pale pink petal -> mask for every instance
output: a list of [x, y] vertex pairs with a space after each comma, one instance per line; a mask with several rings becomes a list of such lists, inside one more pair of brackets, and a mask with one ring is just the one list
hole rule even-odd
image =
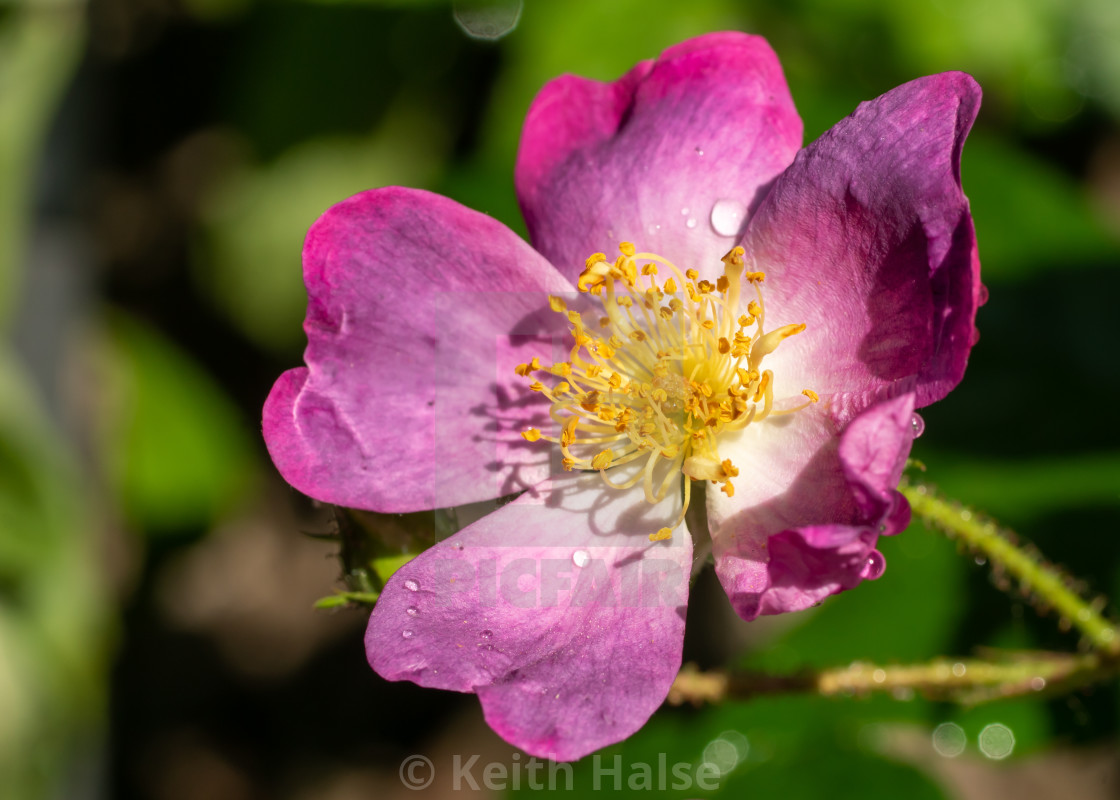
[[573, 292], [571, 285], [523, 241], [497, 221], [432, 193], [389, 187], [358, 195], [328, 210], [310, 230], [303, 254], [308, 295], [306, 367], [289, 371], [279, 378], [264, 408], [264, 435], [275, 464], [289, 483], [312, 497], [336, 504], [385, 512], [401, 512], [466, 504], [522, 490], [549, 475], [547, 451], [523, 441], [520, 430], [547, 422], [547, 402], [528, 389], [529, 381], [514, 374], [514, 367], [538, 354], [546, 365], [565, 340], [564, 319], [547, 308], [547, 293]]
[[423, 686], [478, 693], [488, 723], [508, 741], [534, 755], [568, 761], [626, 737], [638, 729], [662, 702], [680, 666], [692, 547], [691, 538], [682, 523], [669, 541], [650, 543], [647, 535], [673, 522], [681, 506], [677, 496], [653, 506], [646, 503], [641, 490], [608, 490], [597, 474], [563, 476], [501, 508], [405, 565], [387, 584], [370, 619], [365, 643], [371, 666], [386, 679], [412, 681]]
[[[654, 62], [643, 62], [617, 82], [607, 84], [567, 75], [546, 84], [529, 110], [523, 131], [515, 176], [518, 193], [534, 246], [573, 280], [588, 255], [601, 250], [612, 255], [619, 241], [633, 241], [640, 250], [661, 253], [683, 268], [694, 267], [713, 278], [721, 256], [732, 247], [767, 185], [790, 163], [801, 142], [802, 127], [777, 60], [766, 41], [758, 37], [731, 32], [700, 36], [668, 49]], [[713, 228], [712, 213], [718, 203], [717, 226]]]
[[718, 492], [709, 492], [708, 509], [718, 575], [736, 611], [745, 618], [807, 608], [827, 596], [858, 584], [871, 570], [869, 563], [879, 535], [897, 533], [909, 522], [908, 505], [895, 489], [913, 438], [913, 395], [908, 394], [874, 405], [855, 418], [840, 435], [828, 410], [815, 405], [768, 427], [768, 420], [749, 427], [742, 437], [722, 450], [741, 470], [732, 499]]
[[919, 407], [942, 397], [961, 377], [973, 339], [974, 319], [980, 294], [979, 265], [969, 205], [960, 187], [960, 152], [980, 103], [980, 87], [963, 73], [948, 73], [915, 80], [863, 105], [799, 154], [761, 205], [744, 241], [750, 259], [768, 274], [765, 290], [768, 316], [775, 324], [806, 323], [807, 331], [783, 344], [771, 359], [776, 375], [825, 395], [841, 392], [865, 395], [868, 400], [915, 388]]

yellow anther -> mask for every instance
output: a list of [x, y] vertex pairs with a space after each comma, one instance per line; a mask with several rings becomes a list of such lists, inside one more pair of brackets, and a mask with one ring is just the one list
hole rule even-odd
[[731, 349], [731, 345], [729, 340], [725, 337], [720, 337], [718, 341], [718, 350], [721, 354], [725, 354], [729, 353]]
[[730, 481], [726, 481], [720, 487], [721, 491], [725, 493], [730, 499], [734, 494], [734, 486]]
[[606, 255], [603, 253], [594, 253], [585, 260], [585, 268], [589, 269], [598, 263], [607, 261]]
[[715, 290], [715, 286], [709, 281], [705, 280], [701, 280], [697, 287], [701, 294], [709, 294]]
[[658, 270], [657, 265], [651, 262], [646, 264], [642, 266], [641, 274], [645, 276], [654, 276], [658, 274]]
[[802, 323], [786, 325], [769, 332], [759, 338], [752, 348], [751, 359], [751, 365], [755, 366], [767, 355], [774, 351], [784, 339], [802, 332], [806, 329], [806, 325]]
[[539, 382], [533, 382], [529, 387], [532, 391], [537, 392], [542, 392], [546, 390], [543, 384]]
[[672, 535], [671, 529], [665, 527], [660, 529], [655, 533], [649, 535], [649, 541], [652, 542], [662, 541], [671, 539]]
[[757, 318], [763, 314], [762, 309], [758, 302], [752, 299], [748, 304], [748, 311], [753, 317]]
[[553, 390], [553, 394], [558, 396], [566, 393], [571, 389], [570, 385], [566, 382], [561, 382], [555, 386]]
[[631, 259], [637, 252], [634, 244], [624, 241], [619, 244], [619, 249], [621, 253]]
[[805, 396], [813, 403], [819, 402], [819, 395], [814, 391], [810, 389], [806, 389], [801, 393]]
[[569, 311], [567, 314], [568, 322], [574, 325], [580, 325], [582, 322], [579, 312], [573, 311]]
[[608, 450], [602, 450], [593, 458], [591, 464], [593, 469], [600, 470], [604, 470], [609, 468], [614, 458], [612, 451]]
[[665, 281], [664, 288], [664, 292], [669, 294], [673, 294], [677, 292], [677, 287], [674, 279], [670, 277], [670, 278]]
[[730, 283], [726, 275], [722, 275], [718, 277], [716, 285], [717, 290], [721, 293], [726, 293], [730, 285]]
[[549, 371], [554, 375], [561, 377], [567, 377], [571, 375], [572, 371], [572, 365], [567, 362], [559, 362], [552, 365]]
[[537, 442], [541, 437], [541, 433], [539, 429], [534, 428], [530, 428], [521, 432], [521, 436], [526, 440], [530, 442]]
[[756, 272], [747, 272], [744, 274], [744, 278], [751, 283], [759, 284], [764, 282], [766, 277], [766, 272], [758, 271]]
[[568, 447], [575, 442], [577, 428], [579, 424], [579, 417], [572, 416], [566, 421], [562, 430], [560, 439], [562, 447]]
[[671, 319], [673, 315], [673, 311], [670, 307], [662, 306], [659, 310], [659, 314], [663, 319], [667, 321]]
[[729, 458], [721, 462], [721, 467], [725, 475], [729, 478], [739, 476], [739, 470], [732, 463]]
[[595, 411], [599, 404], [600, 395], [598, 391], [591, 391], [584, 396], [580, 404], [583, 409], [589, 411]]
[[736, 246], [723, 256], [721, 260], [728, 266], [742, 267], [744, 264], [745, 249], [741, 246]]
[[558, 313], [562, 312], [566, 310], [566, 303], [562, 298], [555, 296], [549, 296], [549, 305], [551, 310]]
[[699, 275], [698, 270], [690, 268], [686, 270], [685, 275], [689, 280], [694, 281], [698, 279]]
[[537, 357], [533, 357], [530, 363], [517, 365], [514, 370], [517, 375], [524, 377], [528, 376], [532, 372], [540, 369], [541, 365]]
[[761, 401], [765, 395], [770, 383], [772, 374], [768, 369], [762, 373], [761, 379], [759, 380], [758, 387], [752, 400], [757, 403]]
[[738, 321], [739, 327], [746, 328], [753, 324], [754, 324], [755, 318], [752, 316], [747, 315], [743, 315], [739, 317]]
[[600, 317], [598, 321], [601, 328], [605, 328], [610, 327], [611, 321], [609, 316]]

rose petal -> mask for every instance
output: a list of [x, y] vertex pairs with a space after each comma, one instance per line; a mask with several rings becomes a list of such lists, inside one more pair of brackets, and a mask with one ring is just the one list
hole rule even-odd
[[276, 384], [264, 408], [264, 435], [274, 462], [289, 483], [309, 495], [328, 502], [385, 512], [402, 512], [464, 504], [523, 490], [548, 475], [548, 450], [523, 441], [519, 431], [548, 421], [547, 403], [513, 372], [516, 365], [540, 354], [546, 364], [554, 345], [563, 341], [563, 317], [548, 310], [546, 292], [573, 292], [572, 286], [522, 240], [495, 220], [434, 194], [394, 187], [362, 193], [328, 210], [310, 230], [303, 253], [308, 292], [306, 367], [289, 371]]
[[478, 693], [489, 725], [508, 741], [534, 755], [560, 760], [574, 759], [630, 735], [643, 724], [664, 699], [680, 666], [692, 547], [691, 538], [682, 524], [668, 541], [649, 543], [648, 534], [672, 522], [681, 507], [677, 496], [651, 507], [639, 490], [609, 490], [595, 474], [564, 477], [501, 508], [406, 564], [387, 584], [370, 619], [365, 643], [372, 667], [387, 680], [409, 679], [423, 686]]
[[744, 240], [749, 256], [769, 274], [765, 285], [768, 322], [778, 325], [803, 321], [808, 330], [784, 344], [768, 361], [776, 377], [827, 394], [844, 391], [874, 397], [899, 392], [915, 379], [919, 407], [942, 397], [962, 376], [969, 350], [980, 289], [975, 239], [968, 203], [961, 190], [959, 171], [960, 150], [980, 104], [980, 89], [967, 74], [948, 73], [915, 80], [864, 104], [801, 153], [764, 200]]
[[736, 611], [745, 618], [803, 609], [836, 592], [853, 587], [866, 577], [868, 560], [880, 534], [895, 534], [909, 522], [908, 506], [895, 489], [914, 435], [910, 423], [914, 401], [912, 393], [873, 405], [850, 423], [839, 438], [827, 410], [813, 406], [767, 428], [767, 421], [749, 427], [742, 438], [722, 450], [741, 471], [733, 498], [709, 492], [708, 507], [717, 573]]
[[[640, 250], [658, 252], [685, 268], [694, 267], [714, 278], [721, 265], [718, 259], [730, 249], [766, 185], [790, 163], [801, 142], [802, 127], [775, 55], [763, 38], [737, 33], [717, 33], [693, 39], [666, 50], [656, 62], [643, 62], [615, 83], [602, 83], [568, 75], [546, 84], [530, 108], [523, 131], [515, 176], [520, 201], [534, 245], [572, 280], [589, 254], [602, 250], [610, 254], [619, 241], [633, 241]], [[726, 201], [717, 215], [720, 230], [712, 227], [712, 210], [721, 201]]]

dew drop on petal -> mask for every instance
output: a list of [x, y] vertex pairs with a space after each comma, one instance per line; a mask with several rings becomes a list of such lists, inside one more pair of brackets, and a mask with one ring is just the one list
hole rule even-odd
[[911, 420], [911, 425], [914, 437], [917, 438], [923, 434], [925, 429], [925, 423], [923, 418], [918, 413], [913, 413]]
[[412, 579], [408, 579], [404, 581], [404, 586], [408, 591], [415, 592], [419, 590], [419, 583]]
[[682, 207], [680, 211], [681, 215], [686, 217], [689, 213], [690, 209], [687, 207]]
[[414, 633], [412, 630], [407, 629], [402, 631], [402, 638], [409, 639], [413, 637]]
[[699, 156], [703, 156], [704, 152], [702, 148], [696, 146], [695, 151]]
[[419, 612], [416, 607], [408, 607], [406, 610], [406, 614], [413, 617], [417, 616]]
[[729, 237], [737, 235], [746, 215], [746, 206], [739, 201], [730, 199], [723, 199], [718, 201], [713, 205], [710, 215], [711, 226], [717, 234]]
[[573, 564], [578, 567], [585, 567], [590, 560], [589, 552], [583, 550], [578, 550], [573, 553], [572, 558]]
[[686, 227], [690, 229], [694, 229], [697, 225], [697, 219], [689, 217], [686, 222]]
[[872, 550], [868, 557], [868, 560], [865, 566], [862, 577], [868, 580], [876, 580], [882, 576], [885, 570], [886, 564], [885, 558], [878, 550]]
[[978, 305], [983, 305], [987, 303], [989, 298], [989, 291], [985, 284], [981, 283], [979, 287], [978, 296]]
[[492, 638], [493, 634], [491, 630], [487, 629], [479, 633], [480, 638], [488, 640], [488, 639]]

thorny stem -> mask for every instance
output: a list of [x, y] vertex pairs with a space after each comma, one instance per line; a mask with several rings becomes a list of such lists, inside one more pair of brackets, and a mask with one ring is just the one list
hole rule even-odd
[[1057, 568], [1043, 559], [1036, 549], [1017, 546], [1011, 532], [1000, 529], [997, 525], [968, 508], [945, 500], [930, 487], [922, 483], [904, 484], [899, 488], [910, 502], [914, 514], [929, 525], [959, 540], [972, 550], [988, 559], [995, 568], [1017, 580], [1024, 593], [1058, 612], [1060, 618], [1079, 628], [1093, 648], [1114, 657], [1120, 656], [1120, 632], [1069, 585], [1073, 582]]
[[970, 509], [941, 497], [928, 485], [904, 482], [900, 489], [910, 502], [914, 516], [961, 542], [971, 551], [984, 556], [998, 573], [1012, 577], [1041, 610], [1052, 608], [1083, 633], [1093, 652], [1074, 654], [1044, 652], [992, 653], [990, 658], [936, 659], [926, 663], [881, 666], [859, 662], [843, 667], [778, 676], [753, 672], [701, 671], [687, 664], [678, 675], [667, 698], [673, 705], [712, 703], [761, 695], [809, 692], [822, 695], [847, 695], [886, 691], [904, 699], [916, 692], [934, 700], [949, 700], [969, 705], [996, 699], [1040, 693], [1056, 694], [1120, 675], [1120, 632], [1073, 588], [1073, 581], [1055, 566], [1045, 561], [1036, 548], [1018, 546], [1014, 535]]
[[806, 692], [829, 696], [866, 694], [878, 691], [890, 692], [897, 697], [906, 698], [917, 692], [930, 699], [953, 701], [971, 705], [997, 699], [1042, 693], [1056, 694], [1109, 678], [1120, 673], [1120, 656], [1108, 654], [1015, 653], [1002, 656], [997, 660], [965, 659], [958, 660], [940, 659], [920, 664], [884, 666], [856, 662], [848, 666], [781, 676], [753, 672], [699, 671], [694, 665], [686, 665], [679, 673], [667, 698], [672, 705], [714, 703], [730, 699], [743, 699], [755, 696]]

